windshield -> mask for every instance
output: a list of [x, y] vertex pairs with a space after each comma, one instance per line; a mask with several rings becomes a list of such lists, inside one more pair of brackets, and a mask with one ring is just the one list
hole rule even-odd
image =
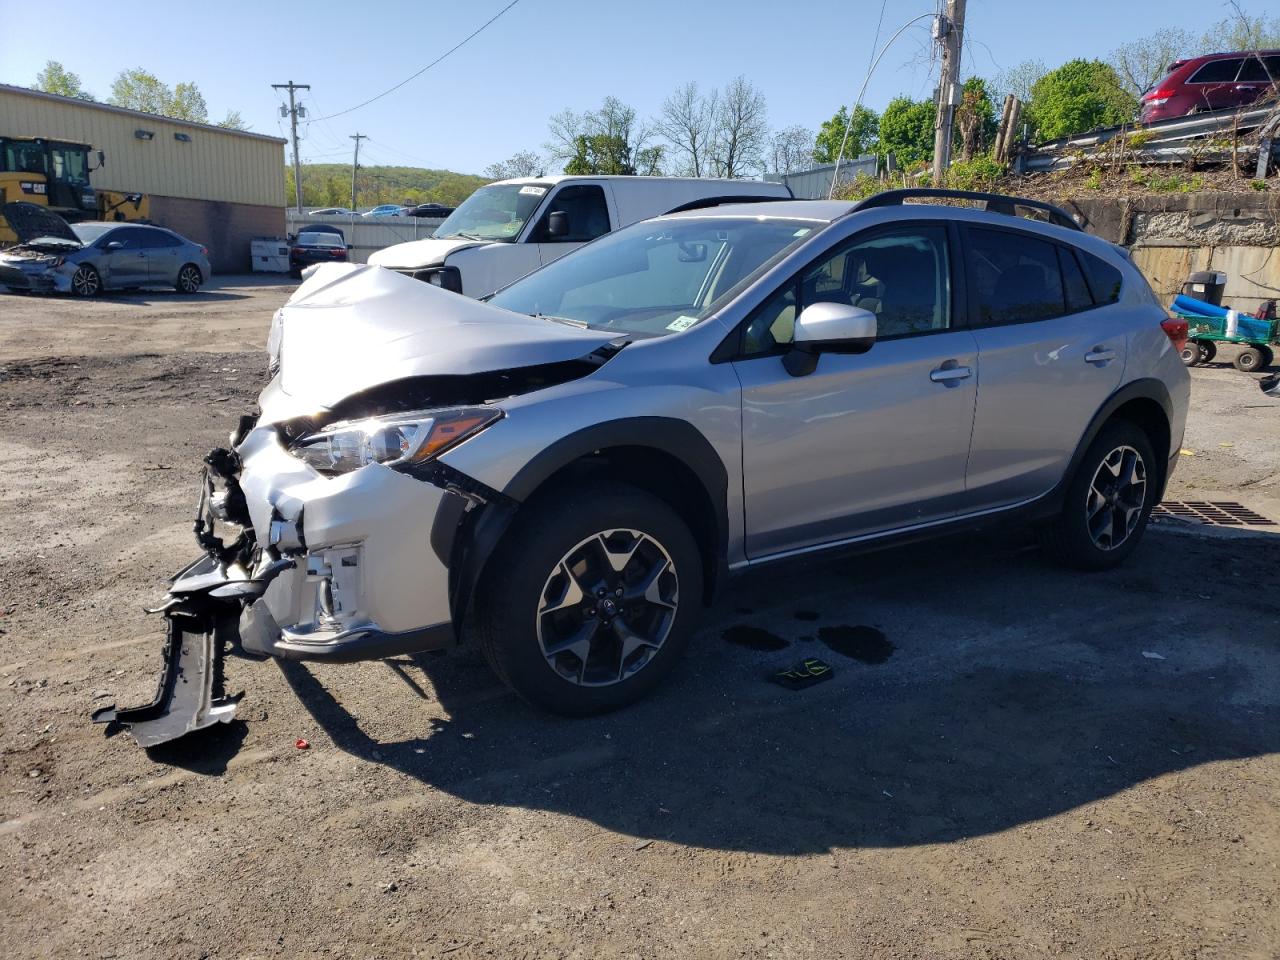
[[544, 184], [498, 184], [480, 188], [464, 201], [436, 230], [435, 237], [459, 237], [506, 242], [514, 242], [521, 229], [540, 204], [550, 187]]
[[301, 246], [330, 246], [345, 247], [345, 240], [336, 234], [308, 231], [297, 235], [295, 243]]
[[84, 245], [91, 244], [107, 232], [115, 228], [116, 224], [88, 223], [71, 224], [71, 229]]
[[557, 261], [496, 293], [490, 303], [520, 313], [545, 316], [643, 337], [682, 331], [711, 315], [816, 228], [815, 222], [795, 219], [763, 220], [754, 216], [667, 219], [643, 222], [606, 236], [577, 253]]

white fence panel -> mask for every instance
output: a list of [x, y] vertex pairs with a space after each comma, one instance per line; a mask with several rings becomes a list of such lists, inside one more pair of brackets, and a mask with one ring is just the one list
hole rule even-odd
[[431, 237], [443, 220], [438, 218], [337, 216], [320, 216], [304, 214], [300, 217], [291, 209], [286, 211], [286, 223], [289, 233], [296, 233], [300, 227], [312, 224], [331, 225], [340, 229], [349, 244], [353, 247], [349, 255], [351, 262], [365, 263], [373, 252], [399, 243]]

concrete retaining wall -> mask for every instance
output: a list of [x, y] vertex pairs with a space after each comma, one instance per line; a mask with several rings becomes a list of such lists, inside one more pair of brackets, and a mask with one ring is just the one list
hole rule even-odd
[[1115, 199], [1083, 198], [1061, 204], [1082, 217], [1089, 232], [1129, 247], [1136, 262], [1163, 301], [1169, 301], [1192, 271], [1215, 270], [1225, 273], [1228, 279], [1224, 302], [1251, 313], [1265, 300], [1280, 299], [1280, 195], [1269, 193], [1207, 193]]

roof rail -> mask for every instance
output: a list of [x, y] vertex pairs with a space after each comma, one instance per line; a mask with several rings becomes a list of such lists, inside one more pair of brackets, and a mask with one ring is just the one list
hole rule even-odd
[[662, 216], [681, 212], [737, 203], [782, 202], [795, 198], [772, 195], [724, 195], [699, 198], [677, 206], [667, 211]]
[[1000, 194], [939, 188], [914, 187], [910, 188], [888, 190], [868, 197], [856, 203], [850, 212], [902, 204], [907, 199], [926, 197], [977, 200], [985, 201], [985, 210], [1015, 216], [1014, 207], [1021, 206], [1044, 211], [1049, 215], [1050, 222], [1072, 229], [1083, 231], [1081, 225], [1068, 213], [1058, 206], [1039, 200]]

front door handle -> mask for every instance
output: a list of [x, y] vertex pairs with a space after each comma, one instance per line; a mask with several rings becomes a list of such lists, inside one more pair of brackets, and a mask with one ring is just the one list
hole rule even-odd
[[1084, 359], [1087, 363], [1103, 365], [1115, 359], [1116, 355], [1114, 351], [1097, 345], [1091, 352], [1085, 354]]
[[958, 366], [955, 361], [947, 361], [944, 365], [931, 371], [929, 377], [934, 382], [949, 383], [965, 379], [971, 376], [971, 369], [966, 366]]

